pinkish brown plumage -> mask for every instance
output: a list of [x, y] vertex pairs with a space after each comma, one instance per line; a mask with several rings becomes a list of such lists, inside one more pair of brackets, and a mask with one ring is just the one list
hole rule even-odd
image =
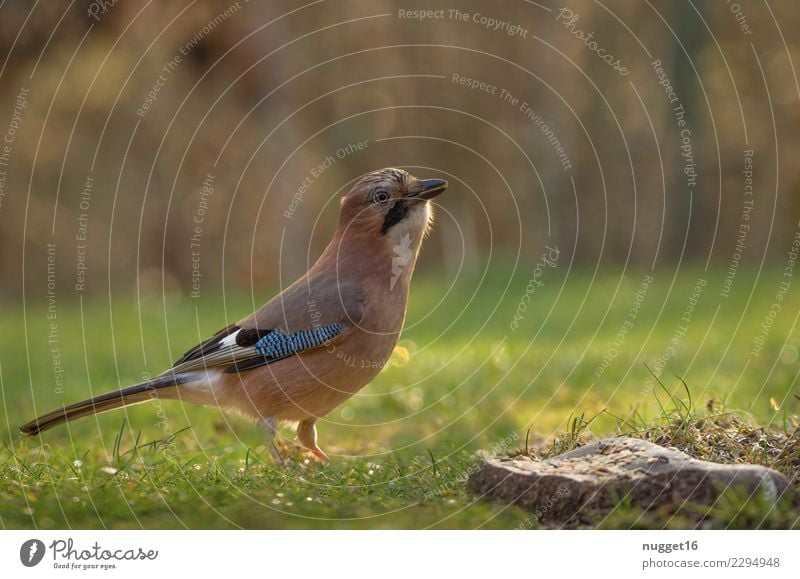
[[272, 440], [280, 421], [298, 423], [298, 441], [319, 459], [327, 459], [316, 443], [315, 422], [367, 385], [387, 362], [403, 329], [410, 283], [421, 245], [432, 219], [430, 200], [445, 190], [448, 183], [437, 179], [419, 180], [403, 170], [391, 168], [371, 173], [360, 179], [342, 200], [339, 224], [329, 245], [308, 273], [250, 315], [224, 329], [185, 354], [172, 368], [150, 381], [65, 407], [37, 418], [20, 428], [24, 434], [32, 435], [69, 420], [157, 398], [182, 400], [231, 410], [258, 421], [269, 435], [273, 456], [282, 460]]

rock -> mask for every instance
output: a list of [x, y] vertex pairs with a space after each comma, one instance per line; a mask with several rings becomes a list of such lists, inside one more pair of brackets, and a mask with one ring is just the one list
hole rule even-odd
[[725, 465], [695, 459], [676, 449], [668, 449], [643, 440], [622, 437], [602, 440], [540, 462], [527, 457], [507, 458], [488, 457], [468, 481], [468, 490], [484, 498], [517, 505], [531, 512], [542, 522], [567, 522], [583, 514], [602, 515], [609, 512], [623, 500], [628, 504], [644, 509], [666, 507], [675, 510], [689, 504], [711, 505], [726, 489], [733, 487], [750, 494], [760, 493], [770, 501], [775, 501], [792, 487], [789, 478], [767, 467], [745, 464]]

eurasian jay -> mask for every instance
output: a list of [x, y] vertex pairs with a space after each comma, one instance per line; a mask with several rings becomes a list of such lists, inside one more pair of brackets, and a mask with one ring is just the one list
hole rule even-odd
[[410, 282], [421, 245], [432, 222], [431, 200], [445, 190], [448, 182], [438, 179], [418, 179], [402, 169], [388, 168], [363, 176], [342, 199], [339, 223], [331, 242], [307, 273], [252, 314], [223, 329], [184, 354], [169, 370], [146, 382], [79, 402], [45, 414], [21, 427], [21, 433], [32, 436], [66, 421], [158, 398], [176, 399], [233, 411], [257, 421], [269, 437], [269, 447], [276, 461], [283, 463], [274, 441], [279, 422], [297, 423], [298, 442], [320, 460], [328, 460], [317, 444], [316, 421], [358, 392], [378, 374], [391, 356], [404, 325]]

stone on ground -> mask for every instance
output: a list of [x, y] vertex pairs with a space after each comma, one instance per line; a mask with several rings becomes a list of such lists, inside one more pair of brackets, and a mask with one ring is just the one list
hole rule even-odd
[[517, 505], [535, 514], [538, 520], [552, 523], [567, 522], [588, 514], [603, 516], [621, 502], [647, 510], [665, 507], [669, 510], [677, 510], [690, 505], [711, 505], [727, 490], [733, 488], [747, 496], [761, 495], [773, 502], [791, 487], [789, 479], [780, 473], [765, 467], [746, 464], [725, 465], [695, 459], [680, 451], [666, 448], [643, 440], [622, 437], [602, 440], [542, 461], [536, 461], [527, 457], [505, 458], [489, 457], [469, 479], [468, 486], [473, 493], [487, 499]]

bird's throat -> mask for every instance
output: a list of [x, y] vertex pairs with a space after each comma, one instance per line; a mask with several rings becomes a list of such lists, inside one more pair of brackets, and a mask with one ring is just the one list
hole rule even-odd
[[389, 230], [402, 221], [408, 215], [410, 208], [408, 202], [403, 199], [399, 199], [389, 210], [386, 215], [381, 231], [383, 235], [387, 234]]

